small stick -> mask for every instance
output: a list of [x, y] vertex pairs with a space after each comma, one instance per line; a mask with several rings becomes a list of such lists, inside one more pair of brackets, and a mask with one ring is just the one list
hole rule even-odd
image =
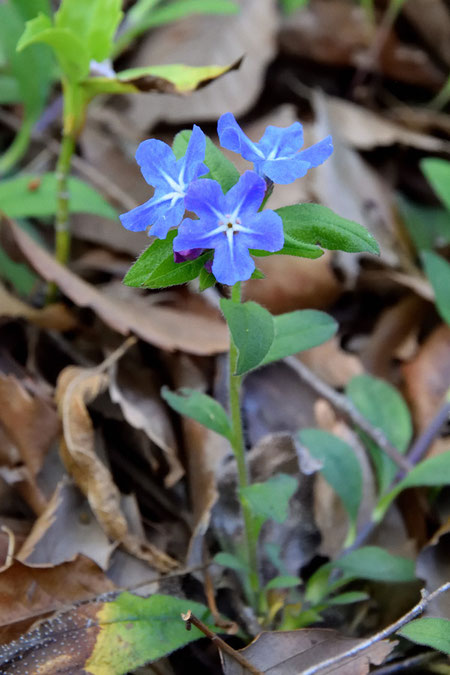
[[429, 603], [441, 594], [450, 590], [450, 583], [449, 581], [431, 593], [427, 593], [423, 588], [421, 600], [408, 612], [392, 624], [359, 644], [343, 653], [325, 660], [303, 671], [301, 675], [315, 675], [351, 657], [356, 656], [376, 643], [390, 636], [397, 631], [403, 626], [423, 612]]
[[191, 624], [196, 627], [218, 647], [218, 649], [228, 654], [244, 668], [253, 675], [263, 675], [262, 671], [258, 670], [237, 651], [235, 650], [211, 630], [189, 610], [188, 610], [186, 614], [181, 614], [182, 619], [185, 621], [187, 631], [191, 630]]
[[395, 462], [398, 467], [407, 472], [412, 468], [409, 459], [403, 456], [397, 449], [387, 438], [381, 429], [373, 427], [368, 420], [363, 416], [346, 396], [337, 392], [331, 387], [316, 376], [304, 363], [293, 357], [287, 357], [284, 360], [295, 372], [317, 392], [326, 399], [337, 409], [345, 414], [363, 431]]
[[450, 400], [446, 399], [437, 413], [423, 432], [416, 440], [411, 447], [407, 455], [408, 459], [413, 466], [420, 462], [432, 442], [439, 434], [443, 426], [449, 418], [450, 414]]

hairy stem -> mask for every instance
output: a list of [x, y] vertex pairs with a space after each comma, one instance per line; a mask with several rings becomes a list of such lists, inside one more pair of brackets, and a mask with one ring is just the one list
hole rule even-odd
[[[242, 376], [233, 375], [237, 368], [238, 352], [230, 333], [229, 376], [229, 403], [232, 427], [232, 449], [236, 459], [239, 489], [249, 486], [249, 478], [245, 455], [245, 449], [241, 411], [241, 392]], [[250, 587], [252, 596], [250, 600], [253, 606], [257, 608], [259, 600], [260, 591], [257, 550], [257, 538], [253, 524], [253, 517], [247, 505], [241, 500], [245, 534], [246, 555], [250, 573]], [[231, 300], [236, 303], [241, 302], [241, 285], [239, 281], [232, 288]]]

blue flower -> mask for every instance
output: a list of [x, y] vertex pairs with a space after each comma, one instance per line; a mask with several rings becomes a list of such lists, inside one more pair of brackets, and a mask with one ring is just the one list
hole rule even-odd
[[177, 160], [171, 148], [165, 143], [156, 139], [149, 139], [140, 144], [136, 153], [136, 159], [141, 168], [142, 173], [147, 183], [155, 188], [153, 197], [143, 204], [120, 216], [120, 220], [125, 228], [132, 231], [143, 231], [150, 227], [149, 234], [159, 238], [165, 239], [170, 228], [178, 226], [182, 219], [185, 211], [185, 205], [184, 200], [189, 184], [200, 176], [208, 173], [209, 169], [203, 164], [205, 153], [206, 140], [204, 134], [198, 126], [194, 125], [185, 156]]
[[299, 152], [303, 144], [303, 132], [301, 123], [296, 122], [286, 128], [268, 126], [261, 139], [258, 143], [252, 142], [244, 133], [231, 113], [224, 113], [218, 121], [218, 131], [220, 142], [223, 147], [242, 155], [243, 158], [254, 163], [254, 170], [262, 177], [267, 177], [275, 183], [280, 184], [288, 184], [305, 175], [309, 169], [320, 165], [331, 155], [333, 148], [331, 135], [307, 149]]
[[249, 279], [256, 267], [248, 249], [259, 249], [274, 253], [283, 247], [284, 241], [282, 220], [274, 211], [266, 210], [259, 214], [258, 210], [264, 198], [266, 187], [265, 181], [254, 172], [248, 170], [231, 189], [224, 195], [218, 181], [206, 179], [193, 182], [190, 186], [185, 199], [186, 208], [199, 216], [198, 221], [187, 218], [181, 223], [173, 244], [175, 252], [193, 248], [214, 249], [214, 258], [211, 270], [218, 282], [229, 285]]

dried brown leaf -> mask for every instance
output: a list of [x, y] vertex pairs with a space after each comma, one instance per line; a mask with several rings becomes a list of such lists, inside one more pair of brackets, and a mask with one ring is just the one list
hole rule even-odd
[[[364, 642], [364, 640], [344, 637], [335, 631], [328, 629], [304, 629], [295, 631], [273, 632], [263, 632], [247, 647], [239, 651], [251, 664], [265, 674], [270, 675], [298, 675], [332, 657], [336, 657]], [[333, 666], [319, 670], [321, 674], [333, 673], [333, 675], [366, 675], [369, 671], [371, 664], [380, 665], [397, 643], [384, 640], [376, 643], [364, 651]], [[222, 655], [225, 675], [246, 675], [250, 672], [239, 664], [230, 656], [223, 651]]]
[[86, 369], [70, 366], [63, 370], [58, 379], [56, 397], [62, 421], [64, 434], [61, 443], [61, 456], [67, 470], [88, 500], [90, 505], [104, 532], [113, 540], [119, 542], [131, 553], [146, 560], [162, 571], [166, 571], [176, 565], [174, 561], [149, 543], [140, 540], [129, 532], [127, 522], [121, 508], [121, 497], [109, 470], [96, 454], [93, 424], [86, 406], [108, 385], [108, 376], [99, 369]]
[[70, 311], [61, 303], [56, 303], [47, 306], [41, 309], [34, 308], [28, 305], [7, 291], [5, 287], [0, 282], [0, 316], [25, 319], [43, 328], [62, 332], [74, 329], [77, 325], [77, 321]]
[[2, 230], [12, 238], [22, 254], [40, 275], [48, 281], [54, 281], [65, 294], [80, 307], [89, 306], [109, 326], [124, 336], [132, 332], [151, 344], [170, 351], [178, 349], [191, 353], [202, 355], [219, 353], [228, 350], [228, 336], [225, 324], [216, 313], [215, 318], [197, 313], [190, 314], [182, 310], [156, 306], [152, 303], [146, 303], [140, 298], [141, 302], [108, 297], [92, 285], [81, 279], [67, 268], [61, 265], [46, 251], [9, 219], [1, 218]]
[[150, 35], [129, 65], [133, 67], [143, 66], [149, 63], [167, 63], [186, 62], [193, 66], [208, 63], [230, 63], [245, 54], [245, 58], [239, 70], [229, 74], [188, 98], [183, 99], [169, 94], [163, 97], [151, 94], [144, 97], [129, 97], [129, 107], [126, 114], [131, 128], [143, 133], [160, 120], [179, 123], [194, 120], [216, 120], [226, 109], [238, 115], [247, 110], [259, 95], [265, 68], [274, 55], [278, 19], [275, 0], [240, 0], [240, 13], [230, 16], [195, 16], [160, 29]]
[[75, 560], [49, 568], [32, 567], [16, 561], [6, 570], [0, 573], [0, 642], [5, 643], [15, 639], [39, 619], [70, 604], [89, 599], [98, 594], [113, 590], [115, 586], [92, 560], [79, 555]]

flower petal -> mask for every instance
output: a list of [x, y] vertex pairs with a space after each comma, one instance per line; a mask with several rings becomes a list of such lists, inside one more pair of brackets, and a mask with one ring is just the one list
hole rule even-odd
[[285, 157], [289, 157], [298, 152], [303, 145], [303, 127], [299, 122], [295, 122], [288, 127], [281, 128], [269, 125], [266, 130], [258, 145], [263, 152], [266, 158]]
[[250, 278], [255, 268], [255, 264], [249, 253], [247, 248], [238, 235], [231, 236], [231, 247], [227, 237], [222, 235], [222, 237], [215, 249], [214, 258], [212, 266], [212, 272], [218, 282], [223, 284], [232, 285], [239, 281], [243, 281]]
[[239, 179], [237, 183], [229, 190], [225, 196], [225, 205], [226, 213], [232, 214], [236, 213], [241, 219], [247, 212], [255, 213], [257, 212], [264, 198], [266, 187], [265, 181], [253, 171], [246, 171]]
[[223, 192], [218, 182], [210, 179], [202, 179], [191, 183], [188, 189], [185, 199], [185, 203], [186, 209], [194, 212], [201, 218], [214, 219], [215, 225], [225, 212], [224, 209], [225, 205]]
[[166, 206], [160, 213], [158, 219], [153, 224], [149, 231], [149, 235], [154, 236], [160, 239], [165, 239], [169, 230], [170, 229], [179, 225], [183, 217], [185, 210], [183, 199], [179, 199], [172, 205]]
[[236, 236], [247, 248], [275, 252], [281, 250], [284, 244], [283, 222], [280, 216], [273, 211], [267, 210], [250, 217], [246, 218], [242, 224], [248, 231], [239, 232]]
[[205, 135], [198, 125], [193, 125], [193, 129], [187, 148], [185, 155], [182, 159], [184, 171], [184, 182], [188, 183], [195, 179], [199, 176], [209, 172], [208, 168], [202, 173], [198, 172], [206, 165], [202, 165], [205, 157], [206, 141]]
[[275, 184], [288, 184], [293, 182], [298, 178], [304, 176], [311, 167], [310, 163], [302, 160], [300, 157], [303, 153], [299, 153], [290, 159], [280, 159], [268, 160], [258, 163], [255, 167], [259, 175], [264, 175], [271, 179]]
[[155, 196], [143, 204], [138, 206], [126, 213], [119, 216], [122, 225], [127, 229], [131, 231], [144, 231], [158, 218], [161, 212], [161, 205], [164, 207], [158, 199], [155, 200]]
[[178, 229], [178, 233], [173, 242], [173, 251], [178, 252], [193, 248], [213, 248], [219, 241], [225, 237], [223, 232], [216, 233], [211, 235], [210, 232], [215, 229], [216, 224], [209, 219], [194, 220], [189, 218], [185, 218]]
[[255, 161], [264, 157], [264, 155], [258, 147], [258, 144], [253, 143], [244, 133], [237, 122], [232, 113], [225, 113], [219, 119], [217, 128], [221, 146], [242, 155], [246, 159], [250, 161]]
[[169, 176], [172, 180], [178, 182], [179, 171], [176, 166], [176, 159], [174, 154], [170, 147], [165, 143], [157, 139], [148, 139], [140, 144], [136, 153], [136, 160], [147, 183], [156, 187], [165, 187], [172, 189], [164, 176]]
[[329, 136], [303, 151], [300, 152], [298, 156], [302, 161], [306, 161], [310, 163], [311, 167], [316, 167], [323, 163], [333, 152], [332, 136]]

